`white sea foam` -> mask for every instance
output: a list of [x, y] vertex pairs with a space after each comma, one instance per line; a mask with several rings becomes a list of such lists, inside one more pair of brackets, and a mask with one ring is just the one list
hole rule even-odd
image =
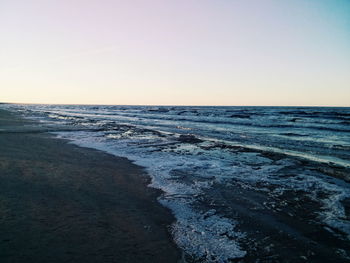
[[141, 149], [136, 149], [129, 147], [127, 142], [108, 141], [98, 133], [86, 132], [58, 132], [57, 135], [62, 138], [68, 138], [76, 144], [80, 146], [93, 148], [105, 151], [118, 156], [125, 156], [139, 165], [146, 167], [152, 179], [151, 186], [162, 190], [164, 193], [159, 200], [162, 204], [170, 208], [176, 217], [176, 221], [172, 227], [175, 242], [187, 253], [200, 259], [204, 262], [226, 262], [230, 259], [243, 257], [246, 253], [239, 245], [239, 239], [245, 235], [237, 230], [235, 221], [216, 214], [209, 215], [198, 211], [192, 207], [192, 203], [202, 190], [211, 186], [212, 181], [202, 181], [186, 182], [186, 180], [175, 180], [171, 173], [174, 168], [183, 169], [189, 173], [194, 170], [194, 166], [202, 167], [204, 161], [200, 164], [194, 164], [190, 156], [185, 156], [178, 154], [171, 155], [163, 153], [150, 153], [148, 147], [143, 153]]

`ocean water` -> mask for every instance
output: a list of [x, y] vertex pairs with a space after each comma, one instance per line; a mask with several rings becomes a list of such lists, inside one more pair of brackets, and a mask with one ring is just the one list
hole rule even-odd
[[[242, 107], [124, 106], [40, 105], [13, 105], [1, 106], [21, 111], [23, 115], [40, 121], [59, 137], [68, 139], [78, 145], [103, 150], [118, 156], [123, 156], [146, 168], [152, 179], [151, 187], [159, 188], [164, 192], [159, 198], [159, 202], [173, 211], [176, 221], [171, 228], [174, 240], [186, 253], [202, 262], [225, 262], [246, 256], [247, 250], [245, 244], [249, 231], [240, 227], [243, 221], [239, 210], [235, 211], [235, 201], [243, 197], [233, 192], [235, 187], [241, 189], [248, 200], [250, 194], [259, 193], [266, 196], [268, 201], [256, 201], [256, 210], [261, 206], [268, 207], [277, 213], [282, 213], [287, 205], [283, 206], [286, 194], [297, 193], [313, 204], [313, 217], [309, 224], [321, 225], [345, 242], [350, 240], [349, 202], [350, 198], [350, 108], [294, 107]], [[227, 194], [218, 194], [224, 188]]]

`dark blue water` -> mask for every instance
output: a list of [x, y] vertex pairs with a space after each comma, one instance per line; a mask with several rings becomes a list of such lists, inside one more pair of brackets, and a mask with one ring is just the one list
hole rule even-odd
[[64, 120], [68, 121], [70, 117], [72, 122], [88, 125], [92, 122], [96, 125], [104, 125], [106, 121], [114, 121], [118, 124], [134, 125], [138, 127], [144, 127], [158, 131], [176, 134], [193, 134], [201, 138], [224, 141], [232, 144], [298, 155], [322, 161], [328, 161], [343, 165], [350, 166], [350, 108], [282, 107], [164, 107], [118, 106], [32, 106], [32, 110], [51, 111], [51, 119]]

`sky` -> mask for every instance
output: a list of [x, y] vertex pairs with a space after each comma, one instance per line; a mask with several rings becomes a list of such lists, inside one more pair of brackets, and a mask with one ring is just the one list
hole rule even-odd
[[261, 105], [284, 106], [350, 106], [350, 0], [342, 0], [180, 0], [0, 0], [0, 102], [34, 103], [93, 104], [144, 105]]

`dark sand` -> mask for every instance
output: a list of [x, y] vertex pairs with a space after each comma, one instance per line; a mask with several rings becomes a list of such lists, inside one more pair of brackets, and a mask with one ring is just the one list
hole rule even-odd
[[120, 158], [98, 151], [75, 146], [44, 132], [35, 132], [33, 125], [40, 130], [40, 125], [20, 118], [12, 113], [0, 109], [0, 262], [112, 262], [177, 262], [180, 256], [180, 252], [173, 243], [167, 228], [174, 219], [169, 211], [161, 206], [156, 199], [160, 192], [146, 187], [149, 180], [142, 169], [124, 158]]

